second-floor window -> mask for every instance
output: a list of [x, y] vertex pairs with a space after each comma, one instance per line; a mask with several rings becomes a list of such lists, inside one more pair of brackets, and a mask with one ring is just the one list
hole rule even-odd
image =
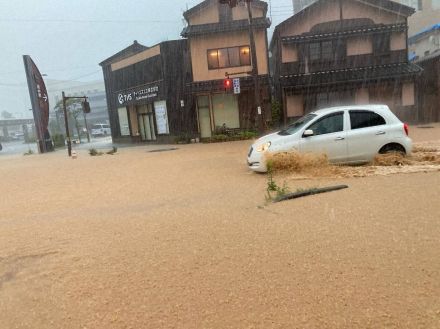
[[346, 55], [346, 43], [343, 39], [333, 40], [316, 42], [310, 43], [308, 46], [309, 54], [309, 58], [310, 62], [327, 62], [325, 63], [331, 62], [335, 60], [342, 60]]
[[233, 67], [243, 66], [247, 66], [251, 65], [250, 54], [250, 50], [249, 46], [240, 46], [238, 47], [231, 47], [227, 48], [215, 49], [208, 50], [207, 54], [208, 58], [208, 69], [215, 69]]

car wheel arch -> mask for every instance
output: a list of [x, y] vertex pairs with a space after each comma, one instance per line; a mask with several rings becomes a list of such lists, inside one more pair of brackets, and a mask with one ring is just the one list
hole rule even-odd
[[390, 152], [400, 152], [404, 154], [406, 154], [407, 153], [405, 147], [401, 144], [396, 142], [392, 142], [384, 145], [379, 149], [378, 153], [380, 154], [384, 154]]

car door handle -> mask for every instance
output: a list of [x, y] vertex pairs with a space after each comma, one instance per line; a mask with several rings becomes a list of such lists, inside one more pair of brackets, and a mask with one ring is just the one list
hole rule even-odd
[[383, 135], [387, 133], [384, 131], [380, 131], [375, 134], [377, 135]]
[[338, 137], [334, 140], [336, 141], [340, 141], [346, 139], [343, 137]]

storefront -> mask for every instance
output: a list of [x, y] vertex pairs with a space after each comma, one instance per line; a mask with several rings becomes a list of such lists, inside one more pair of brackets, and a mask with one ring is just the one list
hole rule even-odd
[[148, 48], [136, 43], [101, 63], [104, 73], [113, 141], [120, 142], [173, 143], [180, 136], [196, 136], [197, 132], [195, 108], [192, 98], [185, 95], [185, 84], [192, 79], [186, 40], [164, 42], [158, 45]]
[[[253, 130], [257, 128], [260, 121], [264, 122], [270, 120], [270, 95], [267, 44], [267, 29], [270, 25], [270, 21], [267, 17], [267, 3], [260, 1], [255, 1], [248, 3], [253, 14], [253, 43], [249, 35], [249, 20], [248, 11], [244, 2], [233, 8], [216, 0], [206, 0], [189, 9], [183, 14], [187, 24], [180, 36], [188, 39], [191, 55], [193, 81], [187, 84], [187, 93], [193, 96], [196, 101], [197, 127], [201, 138], [208, 138], [227, 129]], [[240, 87], [236, 90], [225, 88], [223, 84], [225, 77], [239, 80]], [[260, 98], [256, 100], [255, 93], [255, 84], [252, 77], [253, 72], [258, 72]], [[255, 47], [255, 63], [252, 59], [251, 44]], [[256, 103], [260, 105], [258, 111]]]

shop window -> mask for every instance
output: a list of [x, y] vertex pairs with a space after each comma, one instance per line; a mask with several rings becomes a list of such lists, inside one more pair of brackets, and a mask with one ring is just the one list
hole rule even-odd
[[236, 95], [222, 94], [212, 96], [214, 121], [216, 129], [223, 127], [230, 128], [240, 128], [239, 119], [239, 111], [237, 99]]
[[122, 108], [118, 108], [119, 125], [120, 129], [120, 135], [123, 136], [129, 136], [130, 134], [128, 118], [128, 115], [126, 107], [120, 107]]
[[231, 47], [227, 48], [215, 49], [208, 50], [207, 54], [208, 58], [208, 69], [215, 69], [231, 67], [246, 66], [251, 64], [249, 46], [242, 46], [240, 47]]

